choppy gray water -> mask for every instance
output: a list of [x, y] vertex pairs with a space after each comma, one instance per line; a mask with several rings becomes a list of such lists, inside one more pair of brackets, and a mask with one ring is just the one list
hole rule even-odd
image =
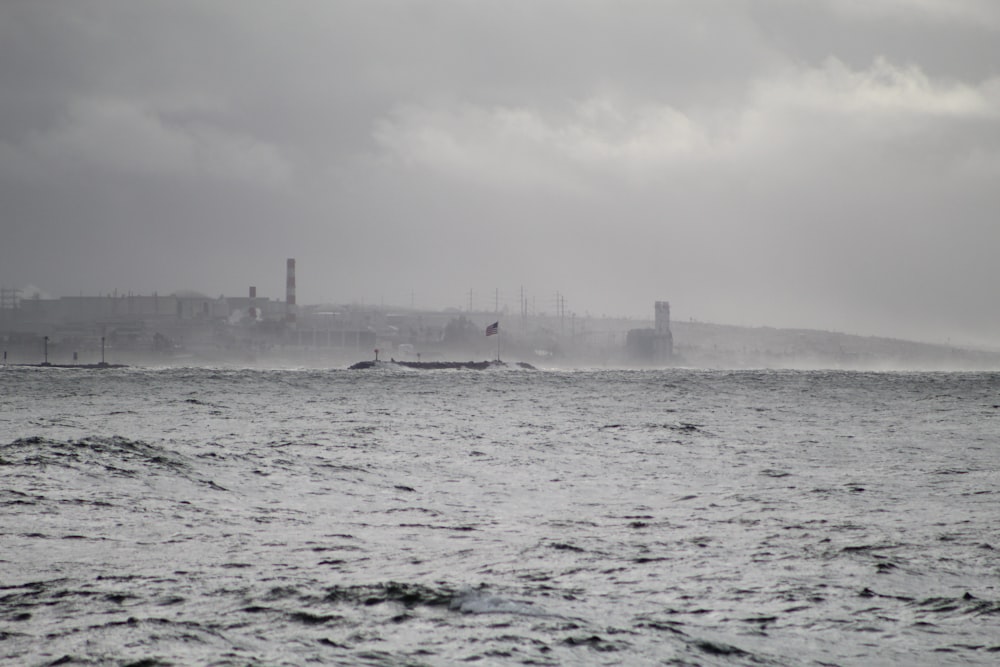
[[3, 664], [220, 665], [670, 664], [674, 665], [994, 665], [1000, 655], [1000, 375], [836, 372], [436, 371], [79, 370], [7, 368], [0, 372], [0, 655]]

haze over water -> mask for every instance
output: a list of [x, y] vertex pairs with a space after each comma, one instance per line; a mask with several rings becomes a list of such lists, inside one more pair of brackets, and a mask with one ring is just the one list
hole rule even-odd
[[733, 665], [993, 665], [1000, 655], [1000, 582], [997, 568], [1000, 449], [1000, 375], [993, 373], [867, 373], [820, 371], [493, 371], [122, 369], [101, 372], [9, 367], [0, 371], [0, 661], [13, 665], [83, 664], [344, 665], [542, 664]]
[[[70, 2], [0, 2], [0, 337], [10, 362], [96, 363], [108, 346], [111, 362], [262, 368], [0, 368], [0, 663], [7, 665], [492, 665], [993, 665], [1000, 662], [1000, 416], [1000, 374], [987, 372], [612, 370], [631, 361], [622, 342], [658, 300], [672, 303], [676, 353], [641, 360], [682, 366], [969, 369], [999, 368], [1000, 3], [993, 0], [643, 0], [256, 2], [74, 0]], [[345, 366], [381, 346], [388, 358], [461, 359], [494, 356], [486, 325], [513, 333], [503, 358], [609, 367], [599, 370], [267, 369], [271, 365]], [[453, 347], [437, 329], [469, 316], [470, 344]], [[125, 294], [149, 297], [153, 312], [124, 318]], [[87, 318], [66, 295], [108, 309]], [[401, 303], [417, 322], [387, 319]]]

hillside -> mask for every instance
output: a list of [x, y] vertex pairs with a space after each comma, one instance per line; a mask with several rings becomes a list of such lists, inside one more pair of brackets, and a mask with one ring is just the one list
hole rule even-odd
[[1000, 352], [971, 349], [879, 337], [868, 337], [828, 331], [763, 327], [747, 327], [691, 322], [672, 322], [675, 353], [685, 365], [716, 367], [758, 367], [791, 368], [808, 367], [893, 369], [1000, 369]]

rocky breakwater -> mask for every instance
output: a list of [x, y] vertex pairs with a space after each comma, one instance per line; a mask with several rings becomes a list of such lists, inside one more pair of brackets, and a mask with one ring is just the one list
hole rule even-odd
[[350, 366], [349, 369], [360, 370], [379, 368], [401, 367], [422, 370], [468, 369], [477, 370], [485, 370], [491, 368], [518, 368], [532, 370], [536, 370], [534, 366], [525, 362], [518, 362], [511, 364], [500, 361], [474, 361], [458, 362], [436, 361], [391, 361], [369, 360], [358, 362]]

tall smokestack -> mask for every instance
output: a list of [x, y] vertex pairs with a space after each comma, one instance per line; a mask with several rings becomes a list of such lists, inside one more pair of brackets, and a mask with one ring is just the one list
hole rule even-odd
[[657, 335], [665, 335], [670, 334], [670, 304], [666, 301], [655, 301], [655, 330]]
[[655, 325], [654, 348], [654, 355], [656, 363], [667, 363], [673, 356], [673, 340], [672, 333], [670, 329], [670, 304], [666, 301], [655, 301]]
[[295, 273], [295, 258], [289, 258], [286, 263], [287, 267], [286, 288], [286, 319], [289, 321], [294, 321], [295, 317], [296, 296]]

